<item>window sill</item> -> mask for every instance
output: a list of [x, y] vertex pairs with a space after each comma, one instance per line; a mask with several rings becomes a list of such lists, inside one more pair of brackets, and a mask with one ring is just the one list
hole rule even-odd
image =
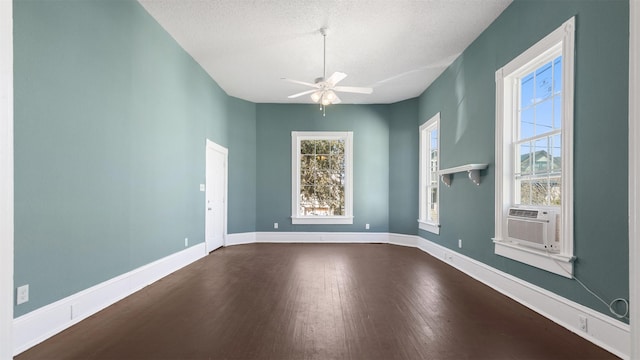
[[306, 217], [301, 217], [291, 216], [292, 224], [353, 224], [353, 216], [342, 217], [328, 216]]
[[419, 225], [419, 229], [427, 231], [435, 234], [439, 234], [440, 225], [438, 224], [430, 223], [420, 220], [418, 220]]
[[548, 271], [567, 278], [573, 278], [573, 267], [574, 257], [563, 254], [552, 254], [540, 250], [519, 245], [519, 244], [500, 239], [492, 239], [495, 245], [495, 254], [515, 260], [526, 264], [535, 267]]

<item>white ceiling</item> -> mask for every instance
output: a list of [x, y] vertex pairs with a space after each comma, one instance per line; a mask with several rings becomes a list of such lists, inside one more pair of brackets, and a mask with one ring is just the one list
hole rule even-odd
[[311, 103], [310, 97], [306, 96], [288, 100], [288, 95], [310, 89], [303, 86], [282, 81], [284, 77], [309, 82], [323, 75], [323, 39], [318, 29], [328, 27], [327, 44], [327, 76], [338, 70], [349, 75], [339, 85], [350, 86], [369, 86], [374, 88], [373, 95], [339, 93], [343, 103], [370, 104], [391, 103], [419, 96], [470, 43], [510, 4], [512, 0], [163, 0], [138, 0], [142, 5], [208, 73], [229, 95], [257, 103]]

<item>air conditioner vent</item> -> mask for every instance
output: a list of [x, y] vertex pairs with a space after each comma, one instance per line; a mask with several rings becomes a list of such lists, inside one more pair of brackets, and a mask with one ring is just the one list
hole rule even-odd
[[509, 216], [512, 216], [524, 218], [532, 218], [534, 219], [538, 217], [539, 210], [522, 209], [514, 208], [510, 208], [509, 211]]

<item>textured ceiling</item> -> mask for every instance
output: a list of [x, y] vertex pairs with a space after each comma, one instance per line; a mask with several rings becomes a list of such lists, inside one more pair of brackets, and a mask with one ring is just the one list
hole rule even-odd
[[323, 75], [323, 41], [319, 28], [328, 27], [327, 44], [327, 76], [337, 70], [349, 75], [339, 85], [374, 87], [373, 95], [339, 93], [343, 103], [391, 103], [419, 96], [469, 44], [510, 4], [512, 0], [348, 0], [318, 1], [296, 0], [138, 0], [142, 5], [210, 75], [229, 95], [258, 103], [311, 103], [310, 97], [306, 96], [288, 100], [288, 95], [310, 89], [301, 85], [284, 82], [281, 78], [289, 78], [309, 82]]

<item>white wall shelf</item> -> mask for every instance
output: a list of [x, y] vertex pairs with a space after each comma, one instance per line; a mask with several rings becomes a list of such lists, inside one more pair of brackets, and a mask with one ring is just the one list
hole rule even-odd
[[452, 185], [451, 184], [451, 174], [462, 172], [468, 172], [468, 176], [471, 181], [476, 185], [480, 185], [480, 170], [485, 170], [488, 166], [488, 164], [467, 164], [465, 165], [459, 166], [440, 170], [438, 173], [441, 177], [442, 182], [448, 186]]

